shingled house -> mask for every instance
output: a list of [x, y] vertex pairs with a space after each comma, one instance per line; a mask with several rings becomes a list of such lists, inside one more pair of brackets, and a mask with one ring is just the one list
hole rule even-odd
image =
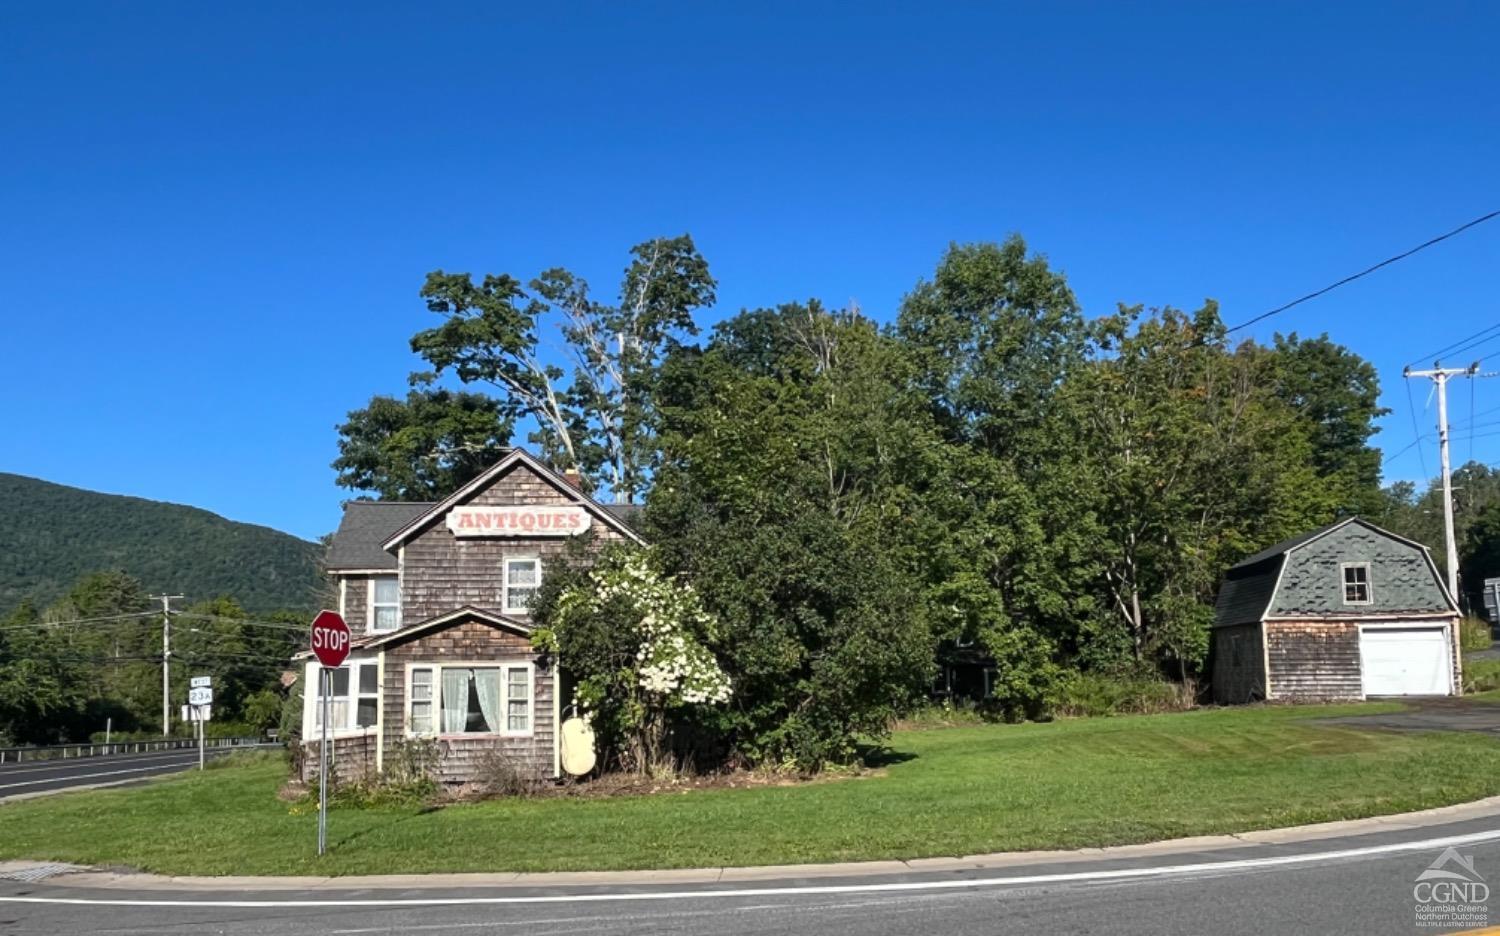
[[1217, 599], [1211, 646], [1212, 691], [1215, 702], [1356, 700], [1374, 696], [1458, 695], [1461, 680], [1457, 609], [1426, 547], [1388, 532], [1358, 518], [1349, 518], [1272, 546], [1231, 567]]
[[[552, 563], [558, 562], [570, 538], [587, 537], [592, 549], [610, 542], [642, 542], [627, 521], [635, 507], [596, 503], [569, 477], [559, 474], [518, 448], [450, 497], [435, 503], [349, 502], [327, 552], [327, 570], [337, 584], [339, 610], [355, 636], [349, 658], [334, 674], [330, 704], [335, 768], [343, 778], [381, 771], [396, 747], [411, 739], [431, 739], [437, 745], [439, 779], [450, 783], [471, 780], [484, 755], [496, 751], [514, 766], [539, 778], [559, 775], [556, 729], [559, 719], [558, 664], [531, 649], [529, 605]], [[316, 775], [322, 711], [317, 662], [303, 654], [303, 776]]]

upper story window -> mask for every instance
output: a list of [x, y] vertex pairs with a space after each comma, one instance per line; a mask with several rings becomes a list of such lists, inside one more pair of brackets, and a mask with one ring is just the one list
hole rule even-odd
[[397, 576], [382, 576], [371, 579], [371, 591], [369, 629], [373, 632], [381, 632], [395, 630], [400, 626], [400, 606], [399, 583]]
[[1371, 604], [1370, 573], [1369, 563], [1347, 563], [1342, 566], [1343, 596], [1345, 604]]
[[506, 558], [504, 566], [504, 582], [503, 609], [505, 613], [516, 614], [527, 614], [540, 584], [542, 572], [540, 560], [536, 557]]

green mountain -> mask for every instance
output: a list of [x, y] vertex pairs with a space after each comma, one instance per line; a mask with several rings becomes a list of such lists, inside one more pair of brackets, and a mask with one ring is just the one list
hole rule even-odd
[[0, 472], [0, 615], [29, 597], [39, 608], [60, 597], [82, 576], [95, 571], [121, 570], [138, 579], [148, 591], [183, 594], [189, 602], [230, 594], [249, 611], [262, 612], [278, 609], [314, 609], [320, 606], [324, 580], [319, 569], [324, 547], [269, 528], [232, 521], [198, 508], [84, 490], [17, 475]]

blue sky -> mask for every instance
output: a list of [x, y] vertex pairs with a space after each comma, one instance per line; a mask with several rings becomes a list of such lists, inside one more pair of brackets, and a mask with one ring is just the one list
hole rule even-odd
[[[372, 394], [404, 391], [410, 333], [433, 322], [416, 293], [431, 268], [522, 274], [564, 264], [611, 292], [631, 243], [689, 230], [720, 280], [720, 302], [706, 323], [744, 308], [815, 296], [885, 320], [950, 241], [999, 239], [1016, 231], [1066, 273], [1089, 314], [1103, 314], [1120, 301], [1193, 307], [1212, 295], [1233, 324], [1500, 206], [1500, 69], [1493, 51], [1500, 7], [1484, 3], [1384, 4], [625, 4], [508, 8], [495, 4], [12, 4], [0, 9], [0, 268], [4, 281], [0, 469], [94, 489], [186, 503], [312, 538], [335, 527], [343, 491], [333, 486], [334, 425]], [[1329, 333], [1378, 365], [1391, 414], [1378, 441], [1394, 453], [1414, 438], [1401, 364], [1500, 320], [1500, 219], [1253, 329]], [[1500, 408], [1500, 379], [1454, 386], [1453, 415], [1460, 437], [1470, 410]], [[1480, 430], [1454, 454], [1500, 462], [1500, 439]], [[1387, 479], [1422, 477], [1417, 448], [1388, 463]], [[1425, 384], [1412, 387], [1423, 433], [1433, 424]]]

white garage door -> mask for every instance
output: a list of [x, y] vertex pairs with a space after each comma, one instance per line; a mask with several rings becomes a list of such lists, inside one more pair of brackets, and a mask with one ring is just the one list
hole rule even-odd
[[1448, 695], [1451, 688], [1451, 656], [1448, 650], [1448, 639], [1444, 628], [1372, 628], [1361, 631], [1361, 645], [1363, 690], [1366, 695]]

